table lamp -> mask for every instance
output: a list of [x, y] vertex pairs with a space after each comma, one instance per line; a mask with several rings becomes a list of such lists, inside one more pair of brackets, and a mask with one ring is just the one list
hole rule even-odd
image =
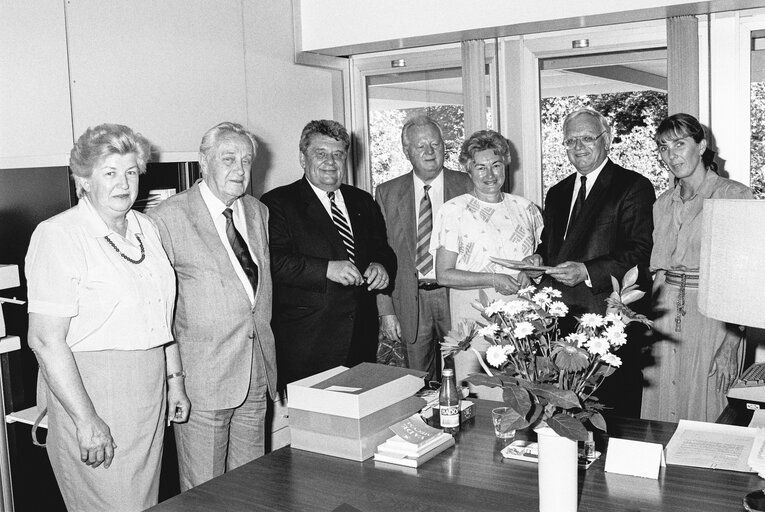
[[703, 208], [699, 292], [699, 310], [704, 315], [718, 320], [749, 327], [765, 328], [765, 200], [709, 199], [704, 202]]
[[[6, 265], [0, 264], [0, 290], [15, 288], [20, 285], [19, 279], [18, 266], [16, 265]], [[2, 308], [4, 302], [10, 302], [18, 304], [23, 304], [24, 302], [19, 300], [0, 297], [0, 338], [5, 337], [6, 333], [5, 325]]]

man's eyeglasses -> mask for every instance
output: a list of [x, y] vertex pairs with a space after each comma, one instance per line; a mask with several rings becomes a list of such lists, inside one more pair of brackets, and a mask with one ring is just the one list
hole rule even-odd
[[587, 135], [578, 137], [572, 137], [568, 138], [563, 141], [563, 145], [568, 149], [572, 149], [576, 147], [578, 142], [586, 146], [590, 147], [607, 131], [603, 131], [595, 137]]

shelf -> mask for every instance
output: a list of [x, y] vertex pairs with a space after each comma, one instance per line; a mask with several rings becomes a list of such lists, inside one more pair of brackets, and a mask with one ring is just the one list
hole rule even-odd
[[[6, 423], [13, 423], [18, 422], [33, 425], [39, 414], [39, 412], [36, 406], [31, 406], [33, 407], [11, 413], [6, 415]], [[46, 415], [40, 423], [39, 427], [47, 429], [48, 427], [48, 416]]]
[[0, 354], [6, 353], [20, 349], [20, 338], [17, 336], [6, 336], [1, 338], [0, 339]]

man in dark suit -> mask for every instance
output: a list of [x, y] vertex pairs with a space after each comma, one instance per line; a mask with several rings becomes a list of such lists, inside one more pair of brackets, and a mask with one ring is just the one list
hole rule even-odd
[[468, 174], [444, 168], [444, 145], [441, 128], [432, 118], [421, 115], [408, 119], [402, 129], [402, 149], [414, 170], [376, 187], [376, 198], [385, 219], [389, 243], [396, 254], [398, 267], [392, 295], [380, 293], [377, 298], [382, 334], [393, 342], [404, 343], [408, 367], [429, 372], [427, 379], [439, 379], [439, 343], [450, 329], [450, 314], [447, 289], [437, 284], [432, 256], [429, 252], [432, 223], [442, 203], [472, 190], [472, 182]]
[[239, 124], [224, 122], [210, 129], [201, 140], [199, 159], [202, 179], [186, 191], [171, 197], [149, 212], [159, 229], [163, 245], [177, 276], [177, 294], [173, 331], [179, 346], [186, 375], [171, 376], [186, 379], [186, 389], [192, 404], [188, 424], [174, 424], [178, 453], [181, 490], [187, 490], [264, 454], [267, 390], [274, 398], [277, 384], [274, 338], [271, 329], [272, 289], [267, 246], [267, 210], [259, 201], [246, 193], [257, 145], [254, 136]]
[[384, 220], [371, 194], [342, 183], [345, 176], [350, 138], [344, 127], [335, 121], [321, 120], [308, 123], [301, 134], [299, 159], [305, 173], [303, 179], [268, 192], [261, 199], [269, 208], [269, 233], [275, 303], [273, 324], [277, 346], [277, 358], [281, 385], [341, 365], [350, 366], [366, 361], [375, 362], [378, 326], [375, 296], [378, 291], [386, 288], [395, 272], [395, 256], [387, 243]]
[[[648, 269], [652, 247], [654, 189], [648, 179], [633, 171], [625, 169], [608, 159], [608, 152], [612, 138], [610, 126], [606, 118], [595, 110], [584, 108], [569, 114], [563, 122], [564, 140], [569, 160], [577, 172], [564, 179], [549, 190], [545, 201], [543, 238], [536, 254], [526, 258], [529, 262], [554, 266], [543, 278], [541, 285], [558, 288], [570, 310], [569, 318], [577, 317], [586, 312], [605, 313], [605, 300], [612, 290], [611, 275], [621, 282], [625, 272], [637, 264], [639, 271], [638, 285], [650, 297], [650, 277]], [[618, 353], [624, 364], [598, 391], [601, 401], [614, 408], [614, 412], [639, 418], [642, 389], [642, 379], [640, 371], [640, 344], [633, 335], [633, 342], [625, 345]], [[573, 326], [562, 326], [571, 330]]]

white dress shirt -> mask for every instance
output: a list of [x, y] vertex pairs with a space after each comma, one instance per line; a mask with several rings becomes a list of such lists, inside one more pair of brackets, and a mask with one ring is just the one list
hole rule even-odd
[[[429, 183], [431, 187], [428, 192], [432, 210], [432, 217], [434, 224], [437, 217], [437, 213], [444, 202], [444, 175], [441, 171], [438, 176]], [[414, 204], [416, 220], [415, 225], [415, 235], [419, 224], [419, 214], [420, 202], [424, 195], [424, 186], [427, 184], [413, 172], [414, 194]], [[435, 258], [434, 263], [431, 269], [426, 275], [418, 271], [418, 275], [419, 279], [436, 279], [435, 270]], [[431, 239], [433, 238], [431, 232]]]
[[[252, 286], [236, 256], [228, 240], [226, 232], [226, 219], [223, 213], [227, 206], [218, 198], [214, 195], [206, 183], [203, 180], [200, 184], [200, 193], [208, 209], [211, 216], [217, 232], [221, 240], [238, 278], [241, 282], [250, 300], [251, 304], [255, 304], [255, 296]], [[258, 265], [259, 272], [263, 270], [251, 248], [248, 235], [245, 216], [240, 199], [236, 199], [230, 207], [233, 212], [233, 220], [234, 226], [239, 232], [247, 245], [248, 249], [253, 261]]]
[[[332, 218], [331, 207], [331, 202], [327, 194], [327, 192], [315, 186], [308, 180], [309, 184], [329, 216]], [[353, 230], [349, 214], [342, 194], [339, 188], [335, 192], [335, 203], [344, 216], [352, 235], [353, 235]]]

